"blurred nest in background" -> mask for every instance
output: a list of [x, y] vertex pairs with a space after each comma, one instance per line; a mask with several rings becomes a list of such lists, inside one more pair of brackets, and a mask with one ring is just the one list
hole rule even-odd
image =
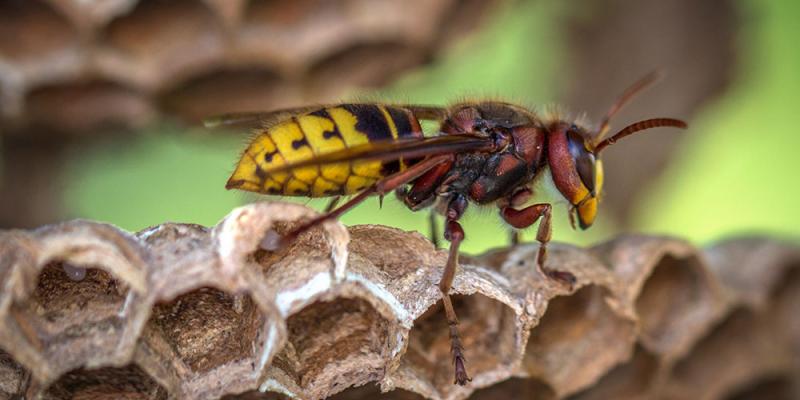
[[127, 0], [105, 1], [56, 0], [12, 0], [0, 2], [0, 137], [3, 141], [0, 226], [31, 226], [59, 219], [59, 178], [65, 145], [143, 126], [165, 115], [190, 121], [221, 112], [265, 109], [332, 100], [353, 88], [382, 86], [401, 73], [434, 59], [452, 40], [477, 27], [482, 18], [501, 1], [449, 0], [347, 0], [331, 1], [309, 0], [285, 1], [255, 0]]

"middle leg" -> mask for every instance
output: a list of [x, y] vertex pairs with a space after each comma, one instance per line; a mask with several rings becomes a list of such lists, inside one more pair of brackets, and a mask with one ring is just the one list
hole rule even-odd
[[508, 206], [501, 209], [501, 215], [505, 221], [509, 223], [512, 227], [519, 229], [524, 229], [534, 224], [541, 218], [536, 238], [540, 245], [537, 257], [537, 265], [541, 272], [547, 276], [571, 287], [575, 284], [576, 278], [571, 273], [547, 268], [545, 264], [547, 257], [547, 245], [551, 239], [552, 234], [551, 217], [552, 205], [545, 203], [540, 203], [518, 210]]

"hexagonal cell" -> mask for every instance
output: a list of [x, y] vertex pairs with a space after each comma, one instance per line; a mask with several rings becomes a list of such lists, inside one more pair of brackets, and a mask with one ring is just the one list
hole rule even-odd
[[142, 94], [134, 90], [114, 82], [99, 80], [91, 81], [56, 84], [38, 87], [27, 94], [25, 101], [26, 118], [38, 126], [60, 132], [76, 133], [123, 127], [140, 126], [148, 122], [155, 115], [155, 111]]
[[[83, 365], [96, 365], [103, 362], [104, 357], [112, 356], [120, 351], [126, 352], [133, 349], [119, 349], [131, 321], [127, 309], [133, 296], [128, 285], [115, 277], [101, 266], [79, 266], [57, 259], [47, 263], [38, 275], [35, 288], [26, 299], [14, 301], [9, 309], [16, 328], [33, 348], [42, 353], [44, 360], [30, 362], [45, 362], [44, 368], [56, 367], [60, 369]], [[46, 375], [36, 377], [45, 381], [52, 378], [47, 372], [37, 371]]]
[[697, 343], [687, 357], [677, 363], [672, 372], [671, 386], [675, 392], [674, 398], [719, 398], [722, 394], [730, 392], [738, 386], [755, 380], [762, 376], [786, 371], [792, 364], [792, 354], [787, 349], [787, 342], [780, 340], [780, 333], [770, 326], [766, 317], [744, 308], [738, 308], [733, 311], [705, 337]]
[[653, 386], [658, 373], [659, 365], [656, 357], [640, 346], [637, 346], [631, 359], [609, 371], [593, 385], [568, 398], [572, 400], [594, 400], [617, 399], [651, 399]]
[[15, 396], [22, 396], [26, 389], [29, 379], [29, 373], [10, 356], [9, 354], [0, 349], [0, 398], [15, 398]]
[[68, 370], [127, 362], [134, 350], [134, 344], [151, 304], [146, 295], [147, 287], [148, 253], [133, 239], [112, 226], [84, 221], [70, 221], [44, 227], [32, 232], [27, 243], [22, 246], [25, 251], [11, 257], [12, 273], [7, 282], [11, 296], [0, 301], [0, 318], [4, 319], [1, 331], [6, 349], [19, 362], [31, 371], [37, 381], [47, 384]]
[[29, 0], [27, 1], [5, 1], [0, 4], [0, 57], [13, 63], [20, 64], [33, 61], [43, 61], [79, 43], [76, 29], [72, 26], [66, 18], [48, 5], [38, 0]]
[[609, 293], [605, 288], [595, 285], [587, 285], [571, 295], [557, 297], [549, 301], [545, 314], [532, 330], [527, 345], [523, 365], [528, 374], [549, 383], [560, 396], [571, 394], [592, 384], [614, 366], [628, 358], [631, 353], [636, 334], [635, 322], [615, 312], [605, 300]]
[[288, 343], [275, 359], [272, 364], [288, 375], [293, 382], [303, 390], [306, 397], [315, 398], [323, 398], [344, 390], [349, 387], [362, 385], [382, 379], [394, 345], [396, 327], [364, 299], [339, 297], [329, 300], [315, 301], [287, 319]]
[[670, 255], [664, 255], [653, 268], [635, 300], [635, 309], [641, 323], [641, 343], [651, 351], [673, 357], [677, 357], [686, 352], [691, 344], [699, 337], [718, 316], [722, 301], [712, 287], [707, 273], [697, 256], [681, 258]]
[[790, 376], [784, 375], [767, 375], [734, 390], [722, 397], [725, 400], [791, 400], [800, 398], [800, 384]]
[[265, 317], [259, 313], [258, 309], [249, 296], [236, 297], [217, 289], [205, 287], [185, 294], [169, 302], [156, 304], [149, 325], [159, 331], [175, 352], [178, 358], [182, 362], [195, 374], [203, 373], [219, 366], [238, 361], [254, 359], [253, 348], [259, 334], [259, 327], [263, 326]]
[[243, 67], [228, 69], [217, 69], [203, 73], [181, 83], [181, 85], [166, 93], [161, 98], [161, 103], [170, 112], [190, 121], [197, 121], [210, 116], [228, 112], [263, 111], [300, 103], [300, 92], [290, 86], [277, 74], [271, 69], [259, 67]]
[[162, 90], [178, 81], [185, 75], [194, 73], [200, 68], [206, 69], [210, 63], [217, 64], [223, 62], [225, 49], [223, 24], [205, 2], [193, 0], [175, 0], [171, 1], [151, 0], [137, 1], [136, 7], [125, 15], [117, 18], [108, 24], [103, 35], [105, 51], [100, 59], [100, 66], [106, 75], [150, 91]]
[[123, 367], [115, 368], [111, 367], [96, 369], [80, 369], [72, 371], [64, 375], [46, 389], [40, 397], [44, 400], [75, 399], [91, 399], [112, 398], [136, 400], [165, 400], [169, 397], [166, 389], [158, 384], [153, 378], [148, 375], [139, 367], [135, 365], [130, 365]]
[[533, 400], [555, 400], [557, 397], [555, 391], [547, 384], [535, 378], [511, 378], [493, 385], [487, 388], [483, 388], [476, 391], [468, 398], [472, 400], [516, 399], [522, 398]]
[[[472, 385], [485, 385], [495, 382], [498, 373], [506, 373], [498, 370], [510, 367], [520, 356], [516, 343], [517, 328], [517, 317], [513, 310], [501, 302], [480, 294], [452, 296], [453, 305], [459, 320], [459, 332], [467, 361], [466, 368], [473, 381]], [[428, 379], [438, 391], [443, 399], [455, 391], [464, 391], [458, 386], [454, 385], [454, 372], [450, 347], [449, 329], [441, 299], [415, 321], [409, 336], [408, 352], [402, 357], [415, 370], [417, 375]]]

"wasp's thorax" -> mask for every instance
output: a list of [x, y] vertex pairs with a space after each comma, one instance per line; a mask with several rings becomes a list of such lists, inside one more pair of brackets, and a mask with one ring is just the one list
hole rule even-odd
[[491, 137], [496, 147], [490, 152], [473, 152], [458, 154], [452, 162], [440, 165], [418, 178], [413, 186], [404, 196], [404, 202], [413, 209], [419, 208], [431, 201], [430, 197], [436, 195], [462, 195], [479, 204], [487, 204], [511, 195], [516, 189], [527, 184], [544, 165], [545, 131], [538, 119], [524, 108], [501, 102], [484, 102], [454, 106], [442, 123], [440, 130], [442, 134], [470, 134]]

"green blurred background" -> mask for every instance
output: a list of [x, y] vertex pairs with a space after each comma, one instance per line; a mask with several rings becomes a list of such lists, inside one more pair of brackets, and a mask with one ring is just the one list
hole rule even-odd
[[[691, 127], [684, 135], [666, 130], [644, 134], [661, 136], [674, 143], [666, 164], [630, 192], [631, 199], [618, 207], [614, 218], [601, 203], [600, 218], [590, 230], [582, 232], [570, 229], [564, 208], [555, 210], [554, 240], [583, 244], [594, 243], [626, 230], [686, 237], [700, 244], [737, 234], [764, 233], [797, 239], [800, 216], [796, 153], [800, 143], [796, 118], [800, 97], [800, 52], [798, 48], [800, 4], [791, 0], [773, 1], [735, 1], [737, 16], [733, 40], [735, 66], [726, 87], [710, 96], [687, 115], [671, 115], [672, 109], [639, 108], [628, 118], [687, 117]], [[66, 216], [104, 220], [133, 231], [166, 221], [215, 224], [234, 207], [267, 198], [224, 190], [224, 184], [249, 136], [246, 132], [219, 133], [169, 120], [148, 126], [143, 132], [125, 140], [105, 140], [71, 151], [62, 178]], [[449, 48], [443, 57], [379, 91], [353, 91], [342, 98], [368, 98], [421, 103], [446, 104], [462, 98], [499, 97], [530, 105], [562, 104], [575, 112], [580, 104], [566, 104], [570, 99], [596, 97], [598, 102], [609, 106], [617, 94], [646, 70], [634, 71], [615, 80], [616, 92], [592, 93], [592, 87], [575, 87], [574, 70], [592, 71], [592, 62], [577, 62], [568, 52], [570, 37], [558, 27], [567, 18], [590, 21], [603, 11], [587, 2], [526, 1], [500, 8], [479, 32]], [[427, 233], [427, 214], [410, 212], [391, 197], [380, 210], [377, 200], [370, 200], [341, 219], [344, 224], [379, 223]], [[478, 252], [507, 243], [507, 234], [494, 209], [471, 208], [466, 218], [466, 252]], [[648, 157], [634, 147], [637, 136], [606, 151], [632, 171]], [[670, 87], [672, 71], [667, 69], [667, 78], [657, 87], [644, 93], [641, 98], [659, 97], [659, 87]], [[656, 45], [650, 48], [631, 50], [627, 57], [636, 58], [644, 51], [656, 53], [667, 50]], [[319, 209], [326, 201], [297, 199]], [[618, 198], [626, 196], [626, 188], [609, 187]], [[623, 62], [615, 52], [603, 63]], [[607, 172], [606, 182], [615, 181], [614, 170]], [[591, 110], [595, 122], [601, 114]], [[620, 27], [611, 25], [602, 29], [614, 30]], [[525, 237], [533, 239], [533, 229]]]

